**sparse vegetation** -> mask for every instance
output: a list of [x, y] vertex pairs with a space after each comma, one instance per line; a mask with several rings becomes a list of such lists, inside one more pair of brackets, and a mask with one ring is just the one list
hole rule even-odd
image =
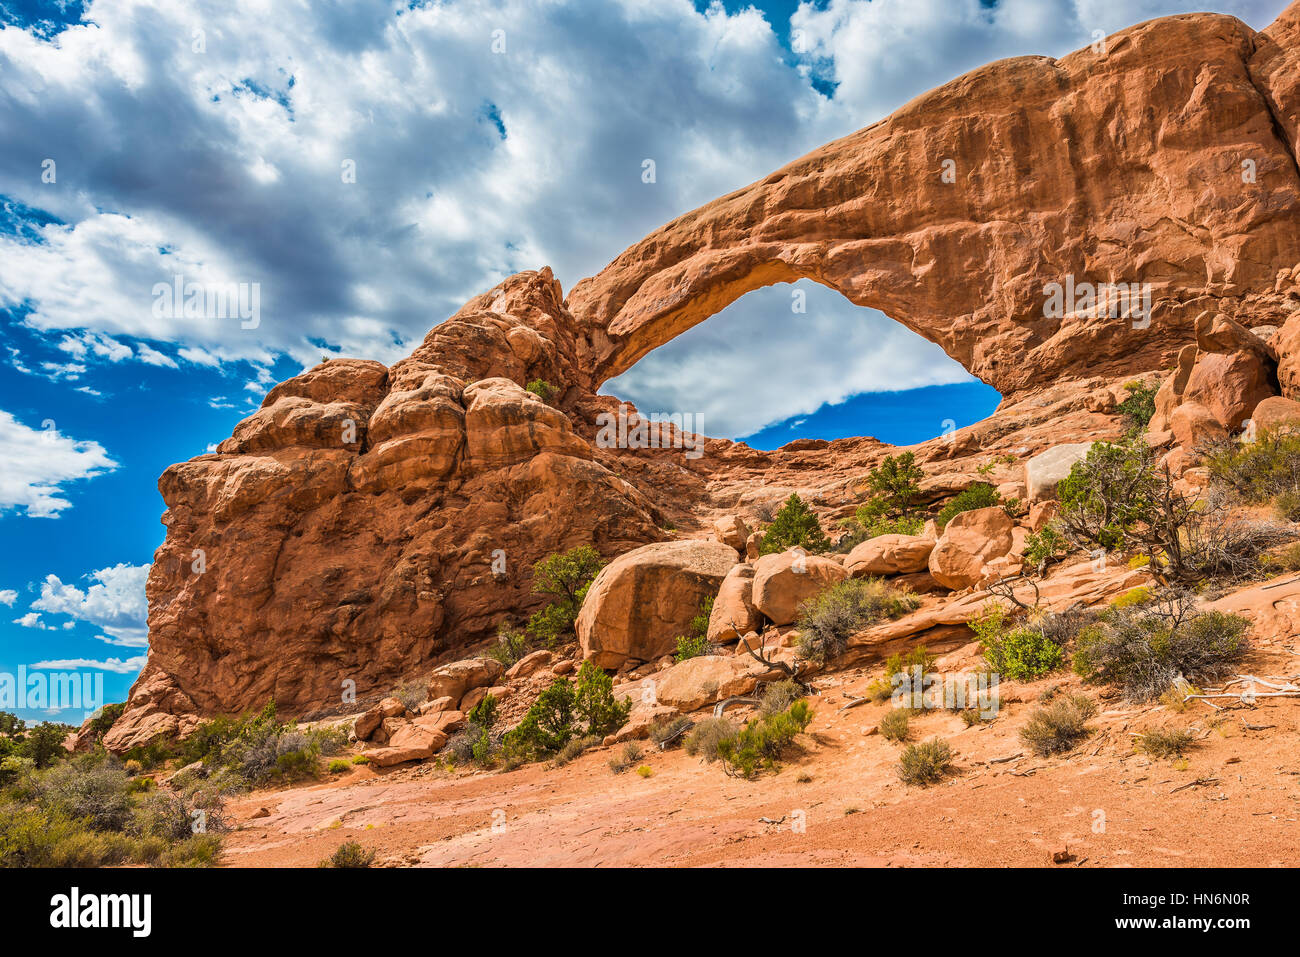
[[375, 852], [364, 848], [359, 842], [351, 841], [340, 845], [330, 857], [322, 860], [318, 866], [322, 868], [367, 868], [373, 865], [375, 857]]
[[866, 480], [869, 498], [857, 508], [853, 517], [843, 524], [847, 533], [837, 542], [836, 551], [847, 551], [860, 542], [884, 534], [917, 534], [923, 529], [924, 518], [916, 512], [915, 504], [920, 492], [920, 483], [924, 476], [922, 469], [916, 465], [914, 453], [906, 452], [896, 456], [888, 456], [877, 466], [870, 470]]
[[1073, 665], [1075, 672], [1088, 679], [1120, 687], [1131, 701], [1144, 702], [1159, 697], [1180, 680], [1213, 680], [1225, 676], [1245, 654], [1249, 622], [1243, 617], [1216, 611], [1197, 613], [1193, 597], [1185, 592], [1169, 591], [1153, 596], [1147, 603], [1106, 610], [1095, 624], [1082, 629], [1077, 639]]
[[614, 773], [621, 774], [640, 762], [643, 756], [643, 751], [636, 742], [630, 741], [625, 743], [623, 748], [618, 755], [610, 759], [609, 766]]
[[805, 730], [814, 715], [805, 700], [795, 701], [786, 711], [773, 714], [765, 714], [752, 719], [733, 736], [721, 738], [716, 745], [717, 755], [726, 774], [734, 777], [753, 778], [761, 770], [775, 767], [777, 759], [791, 747], [796, 736]]
[[1117, 405], [1117, 410], [1125, 417], [1129, 424], [1130, 434], [1137, 435], [1145, 432], [1155, 412], [1155, 397], [1159, 388], [1158, 384], [1149, 384], [1135, 379], [1125, 384], [1124, 388], [1130, 395]]
[[691, 620], [687, 635], [677, 636], [675, 660], [679, 662], [706, 654], [712, 649], [707, 637], [708, 627], [715, 599], [712, 595], [702, 601], [700, 611]]
[[1042, 575], [1049, 564], [1063, 556], [1068, 550], [1069, 544], [1054, 524], [1049, 523], [1037, 532], [1029, 533], [1025, 538], [1024, 559], [1026, 564], [1034, 568], [1037, 574]]
[[486, 655], [498, 661], [507, 669], [512, 666], [532, 651], [531, 645], [527, 633], [511, 625], [504, 624], [499, 628], [496, 642], [486, 651]]
[[612, 679], [590, 661], [585, 661], [580, 669], [575, 686], [563, 677], [557, 677], [537, 698], [519, 725], [504, 736], [502, 744], [509, 765], [514, 766], [523, 761], [535, 759], [560, 752], [575, 736], [583, 735], [601, 738], [624, 725], [631, 707], [631, 699], [616, 700], [613, 695]]
[[662, 750], [684, 742], [688, 729], [692, 727], [692, 719], [687, 715], [680, 715], [676, 717], [657, 721], [650, 728], [650, 739]]
[[905, 784], [922, 787], [926, 787], [938, 782], [950, 772], [952, 764], [952, 753], [950, 745], [942, 739], [936, 738], [929, 741], [908, 745], [901, 754], [897, 769], [900, 778]]
[[697, 723], [685, 740], [684, 747], [688, 755], [703, 757], [708, 763], [719, 759], [718, 747], [720, 742], [734, 737], [739, 729], [735, 723], [724, 717], [707, 717]]
[[1203, 499], [1188, 496], [1175, 490], [1167, 472], [1156, 474], [1154, 452], [1140, 439], [1120, 444], [1097, 443], [1059, 486], [1061, 505], [1058, 521], [1065, 537], [1076, 547], [1137, 550], [1147, 556], [1153, 573], [1165, 581], [1194, 585], [1211, 580], [1234, 581], [1259, 573], [1265, 566], [1264, 552], [1298, 537], [1295, 530], [1284, 524], [1232, 517], [1227, 494], [1215, 488]]
[[539, 379], [533, 379], [526, 384], [525, 390], [536, 395], [545, 402], [549, 403], [556, 392], [557, 388], [547, 381]]
[[603, 564], [598, 553], [591, 545], [582, 545], [563, 553], [552, 554], [534, 564], [533, 589], [535, 593], [552, 596], [553, 601], [530, 617], [527, 630], [532, 637], [549, 648], [574, 635], [574, 623], [588, 589]]
[[891, 708], [879, 721], [879, 733], [887, 740], [899, 743], [906, 741], [910, 733], [910, 714], [908, 710], [901, 708]]
[[1085, 722], [1095, 714], [1096, 706], [1085, 694], [1063, 694], [1056, 696], [1047, 704], [1036, 709], [1030, 716], [1020, 733], [1021, 740], [1038, 756], [1047, 756], [1070, 751], [1091, 733]]
[[1140, 752], [1154, 758], [1182, 757], [1194, 744], [1194, 737], [1189, 730], [1181, 728], [1167, 728], [1163, 729], [1153, 729], [1139, 735], [1135, 740], [1135, 748]]
[[800, 497], [797, 493], [792, 493], [777, 512], [771, 523], [763, 532], [763, 542], [760, 550], [762, 554], [778, 553], [798, 546], [811, 554], [828, 551], [830, 544], [816, 515]]
[[1209, 471], [1212, 482], [1229, 491], [1235, 499], [1250, 504], [1273, 504], [1280, 517], [1288, 521], [1300, 521], [1300, 434], [1289, 430], [1261, 431], [1250, 443], [1225, 442], [1210, 451], [1205, 463]]
[[851, 636], [875, 622], [900, 616], [915, 609], [919, 604], [919, 599], [879, 579], [845, 579], [801, 605], [797, 626], [799, 631], [798, 653], [801, 658], [819, 664], [829, 662], [843, 653]]

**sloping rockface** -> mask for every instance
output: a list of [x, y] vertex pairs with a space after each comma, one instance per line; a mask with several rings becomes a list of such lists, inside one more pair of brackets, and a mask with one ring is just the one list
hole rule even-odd
[[[1104, 57], [1086, 49], [1059, 61], [1031, 57], [993, 63], [912, 102], [888, 118], [665, 226], [572, 290], [567, 303], [549, 270], [516, 274], [433, 329], [413, 355], [390, 368], [363, 360], [332, 360], [278, 385], [215, 452], [169, 468], [160, 479], [168, 535], [148, 578], [150, 657], [105, 745], [118, 751], [192, 726], [199, 716], [257, 708], [273, 695], [285, 715], [336, 710], [351, 691], [361, 699], [492, 634], [503, 619], [533, 610], [531, 564], [552, 552], [591, 542], [607, 557], [677, 533], [696, 535], [718, 511], [743, 511], [800, 489], [827, 519], [845, 514], [860, 497], [862, 477], [889, 449], [871, 439], [795, 443], [771, 454], [711, 439], [692, 457], [677, 449], [600, 448], [597, 416], [618, 406], [594, 389], [650, 351], [759, 285], [808, 277], [838, 289], [854, 302], [884, 309], [1009, 396], [992, 419], [917, 449], [932, 497], [959, 490], [988, 456], [1110, 434], [1119, 377], [1160, 370], [1195, 337], [1194, 319], [1207, 310], [1251, 327], [1276, 326], [1277, 376], [1289, 396], [1300, 386], [1300, 296], [1290, 269], [1300, 260], [1300, 182], [1295, 159], [1300, 131], [1300, 3], [1259, 35], [1232, 17], [1191, 14], [1145, 23], [1109, 38]], [[1149, 282], [1154, 292], [1150, 327], [1074, 311], [1059, 319], [1043, 316], [1043, 286], [1071, 274], [1080, 282]], [[559, 387], [548, 403], [523, 388], [534, 379]], [[954, 160], [955, 182], [944, 182], [945, 159]], [[1243, 181], [1243, 160], [1253, 161], [1254, 182]]]

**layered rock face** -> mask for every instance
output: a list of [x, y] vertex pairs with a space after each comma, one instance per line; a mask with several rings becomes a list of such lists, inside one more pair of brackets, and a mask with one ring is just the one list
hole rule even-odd
[[[1300, 210], [1300, 3], [1259, 35], [1232, 17], [1195, 14], [1148, 22], [1108, 38], [1104, 55], [1087, 48], [1059, 61], [1033, 56], [996, 63], [955, 80], [878, 122], [661, 228], [564, 296], [549, 270], [519, 274], [468, 303], [392, 368], [364, 360], [331, 360], [279, 385], [215, 452], [169, 468], [159, 481], [168, 533], [148, 579], [150, 658], [106, 744], [116, 750], [191, 727], [200, 716], [243, 711], [274, 697], [284, 714], [307, 715], [388, 691], [396, 681], [468, 653], [504, 620], [533, 610], [531, 563], [555, 551], [593, 543], [607, 560], [671, 535], [718, 540], [717, 549], [690, 548], [702, 591], [679, 595], [675, 617], [694, 612], [704, 591], [731, 582], [709, 634], [792, 617], [807, 575], [785, 574], [786, 556], [732, 569], [757, 547], [739, 515], [798, 491], [828, 520], [845, 516], [862, 497], [866, 471], [892, 449], [870, 439], [794, 443], [771, 454], [711, 439], [694, 458], [672, 448], [602, 448], [598, 418], [618, 405], [594, 389], [653, 349], [759, 285], [809, 277], [888, 314], [933, 341], [1008, 397], [991, 420], [915, 448], [931, 502], [962, 489], [991, 454], [1018, 458], [1119, 433], [1114, 413], [1125, 376], [1156, 374], [1164, 381], [1156, 417], [1171, 434], [1202, 421], [1231, 430], [1273, 388], [1300, 399]], [[978, 543], [960, 548], [963, 522], [951, 522], [943, 540], [871, 545], [847, 569], [821, 558], [809, 562], [826, 582], [883, 565], [958, 588], [980, 573]], [[597, 633], [597, 608], [588, 612], [586, 648], [612, 666], [658, 635], [638, 635], [640, 596], [663, 576], [630, 560], [601, 587], [628, 606], [620, 624]], [[1102, 314], [1071, 298], [1059, 317], [1045, 314], [1045, 286], [1067, 283], [1150, 283], [1150, 323]], [[524, 389], [534, 379], [558, 387], [548, 402]]]

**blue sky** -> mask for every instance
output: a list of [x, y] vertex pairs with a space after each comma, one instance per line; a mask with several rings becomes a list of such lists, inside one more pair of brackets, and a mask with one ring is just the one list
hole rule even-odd
[[[817, 3], [705, 4], [688, 0], [288, 3], [146, 0], [80, 4], [0, 0], [0, 629], [0, 673], [39, 666], [105, 671], [107, 699], [122, 700], [146, 653], [144, 577], [163, 532], [156, 478], [167, 465], [206, 451], [256, 406], [270, 385], [331, 354], [395, 361], [468, 298], [517, 270], [550, 265], [566, 289], [668, 219], [763, 176], [798, 155], [874, 121], [916, 95], [993, 58], [1024, 54], [1061, 55], [1144, 18], [1210, 7], [1265, 27], [1285, 0], [823, 0]], [[710, 432], [770, 447], [800, 436], [868, 435], [911, 442], [987, 415], [997, 396], [899, 323], [810, 283], [757, 290], [642, 361], [606, 388], [645, 409], [700, 412]], [[243, 283], [261, 295], [257, 323], [158, 311], [153, 288], [179, 274], [196, 283]], [[806, 292], [807, 313], [791, 316], [791, 292]], [[643, 159], [656, 159], [656, 183], [641, 182]]]

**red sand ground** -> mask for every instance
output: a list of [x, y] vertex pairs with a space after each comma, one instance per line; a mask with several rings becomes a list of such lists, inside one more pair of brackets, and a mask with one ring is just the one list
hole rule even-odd
[[[957, 714], [930, 711], [912, 721], [912, 741], [943, 736], [956, 752], [956, 773], [929, 790], [904, 786], [894, 771], [900, 747], [871, 732], [889, 704], [870, 704], [839, 711], [846, 699], [859, 696], [872, 676], [859, 670], [823, 676], [804, 750], [753, 781], [728, 778], [719, 765], [644, 742], [650, 777], [613, 773], [607, 763], [623, 746], [595, 749], [561, 769], [537, 763], [511, 772], [443, 771], [426, 764], [380, 772], [361, 766], [326, 784], [250, 794], [233, 804], [237, 830], [229, 836], [224, 862], [230, 866], [312, 866], [350, 839], [377, 851], [377, 862], [393, 866], [744, 866], [854, 865], [859, 866], [1049, 866], [1052, 852], [1069, 847], [1069, 866], [1293, 866], [1300, 862], [1300, 698], [1261, 699], [1252, 708], [1233, 700], [1220, 712], [1199, 701], [1180, 713], [1164, 707], [1132, 707], [1117, 698], [1101, 699], [1091, 738], [1066, 757], [1036, 758], [1017, 736], [1042, 691], [1054, 684], [1078, 691], [1078, 679], [1058, 676], [1030, 685], [1003, 685], [1002, 711], [993, 722], [967, 729]], [[1134, 752], [1132, 732], [1159, 726], [1191, 727], [1199, 739], [1185, 760], [1154, 760]], [[1262, 676], [1300, 673], [1300, 658], [1287, 640], [1253, 653], [1241, 670]], [[251, 818], [260, 807], [271, 816]], [[802, 814], [803, 831], [791, 828]]]

